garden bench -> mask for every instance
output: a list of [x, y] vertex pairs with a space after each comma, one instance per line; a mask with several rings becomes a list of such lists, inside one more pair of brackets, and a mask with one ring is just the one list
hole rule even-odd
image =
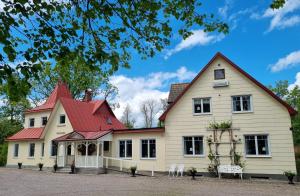
[[244, 169], [237, 165], [221, 165], [219, 166], [218, 167], [218, 172], [219, 178], [221, 178], [221, 174], [223, 173], [238, 174], [239, 174], [241, 179], [242, 179], [243, 170]]

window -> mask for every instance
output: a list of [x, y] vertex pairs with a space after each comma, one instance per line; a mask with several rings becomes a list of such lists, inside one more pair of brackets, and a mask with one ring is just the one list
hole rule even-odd
[[41, 146], [41, 157], [44, 157], [44, 143], [42, 143]]
[[14, 144], [14, 157], [18, 157], [19, 148], [19, 144]]
[[42, 126], [45, 126], [47, 123], [47, 117], [42, 117]]
[[194, 114], [201, 114], [210, 113], [211, 111], [211, 105], [210, 100], [212, 99], [208, 98], [195, 98], [193, 99], [194, 105]]
[[35, 149], [35, 143], [30, 143], [29, 146], [29, 157], [34, 157]]
[[51, 156], [56, 156], [57, 154], [57, 143], [53, 141], [52, 140], [51, 147], [51, 154], [50, 152]]
[[215, 70], [214, 71], [214, 79], [217, 80], [225, 79], [225, 70], [223, 69], [217, 69]]
[[203, 155], [203, 137], [201, 136], [196, 136], [192, 137], [183, 137], [184, 143], [184, 155], [191, 155], [195, 156], [199, 155]]
[[109, 141], [104, 141], [104, 151], [109, 151]]
[[61, 116], [60, 114], [59, 120], [59, 124], [65, 124], [65, 115], [63, 113]]
[[119, 143], [119, 157], [122, 158], [131, 158], [132, 156], [132, 140], [120, 140]]
[[112, 121], [110, 117], [107, 117], [106, 121], [108, 125], [109, 123], [111, 126], [112, 122]]
[[269, 135], [246, 135], [245, 138], [245, 147], [246, 155], [259, 156], [266, 156], [270, 155], [269, 153], [268, 136]]
[[156, 140], [154, 139], [150, 139], [148, 140], [141, 140], [142, 146], [141, 145], [142, 151], [142, 158], [156, 158]]
[[29, 127], [34, 127], [35, 119], [34, 118], [30, 118], [29, 121]]
[[252, 111], [251, 100], [251, 96], [249, 95], [245, 95], [241, 96], [233, 96], [232, 99], [233, 108], [233, 112], [247, 112]]

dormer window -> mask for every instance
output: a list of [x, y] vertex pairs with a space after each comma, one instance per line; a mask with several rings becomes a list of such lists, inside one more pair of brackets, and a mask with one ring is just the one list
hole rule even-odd
[[35, 119], [34, 118], [30, 118], [29, 121], [29, 127], [34, 127]]
[[225, 69], [217, 69], [215, 70], [214, 71], [214, 79], [217, 80], [221, 80], [225, 79]]
[[109, 116], [106, 120], [107, 124], [110, 124], [111, 126], [112, 122], [112, 121], [110, 117]]
[[61, 114], [59, 118], [59, 124], [65, 124], [66, 118], [64, 114]]
[[42, 126], [45, 126], [47, 123], [47, 117], [42, 117]]

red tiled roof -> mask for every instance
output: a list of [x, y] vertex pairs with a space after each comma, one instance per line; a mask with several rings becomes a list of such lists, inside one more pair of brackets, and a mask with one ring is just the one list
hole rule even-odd
[[189, 84], [190, 83], [177, 83], [175, 84], [171, 84], [171, 86], [168, 98], [168, 104], [170, 104], [174, 102], [174, 101], [182, 92]]
[[276, 100], [286, 108], [291, 116], [293, 116], [297, 114], [297, 111], [280, 98], [276, 95], [270, 90], [251, 76], [234, 63], [222, 54], [219, 51], [208, 63], [192, 81], [180, 94], [168, 108], [160, 117], [159, 119], [162, 121], [165, 120], [166, 117], [168, 113], [177, 102], [188, 90], [198, 79], [205, 71], [211, 64], [215, 59], [219, 57], [223, 59], [239, 72], [243, 75], [250, 80], [259, 87]]
[[[92, 102], [84, 102], [66, 98], [59, 98], [65, 110], [70, 121], [74, 131], [79, 132], [89, 132], [104, 131], [114, 129], [124, 129], [125, 127], [114, 115], [111, 111], [106, 101]], [[110, 122], [107, 121], [112, 121]]]
[[19, 140], [33, 140], [40, 139], [41, 136], [43, 132], [44, 128], [42, 127], [40, 128], [27, 128], [23, 129], [12, 136], [7, 138], [8, 141]]
[[26, 113], [37, 112], [45, 110], [52, 110], [54, 107], [57, 100], [61, 97], [70, 98], [72, 99], [72, 96], [66, 84], [62, 82], [58, 82], [54, 89], [48, 98], [45, 103], [40, 106], [34, 108], [26, 111]]

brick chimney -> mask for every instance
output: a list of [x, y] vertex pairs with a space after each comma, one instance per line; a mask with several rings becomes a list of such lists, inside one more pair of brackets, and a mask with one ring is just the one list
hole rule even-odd
[[84, 102], [88, 102], [92, 101], [92, 95], [93, 93], [91, 89], [87, 89], [86, 91], [85, 89], [85, 95], [83, 99]]

